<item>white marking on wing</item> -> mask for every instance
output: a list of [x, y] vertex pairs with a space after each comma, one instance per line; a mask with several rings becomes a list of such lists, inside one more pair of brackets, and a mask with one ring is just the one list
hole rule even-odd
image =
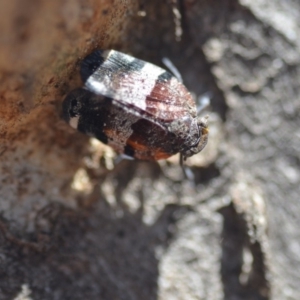
[[[127, 74], [121, 76], [117, 74], [110, 74], [113, 76], [104, 76], [101, 81], [97, 80], [96, 81], [92, 75], [87, 81], [86, 84], [87, 89], [96, 93], [97, 94], [103, 95], [124, 103], [131, 104], [141, 109], [142, 110], [146, 110], [146, 96], [150, 95], [156, 83], [158, 77], [166, 71], [152, 64], [146, 63], [141, 70]], [[135, 60], [130, 56], [126, 56], [126, 62], [130, 60], [130, 59]]]

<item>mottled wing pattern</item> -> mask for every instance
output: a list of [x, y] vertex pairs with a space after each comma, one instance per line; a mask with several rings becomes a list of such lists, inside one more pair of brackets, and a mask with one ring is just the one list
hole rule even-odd
[[[165, 72], [163, 75], [158, 78], [156, 84], [152, 90], [149, 95], [146, 96], [146, 101], [147, 111], [159, 119], [166, 120], [172, 120], [180, 118], [191, 117], [189, 116], [196, 117], [196, 105], [192, 97], [183, 84], [179, 82], [176, 78], [169, 73]], [[169, 76], [169, 79], [165, 78]]]
[[121, 104], [130, 107], [131, 105], [143, 112], [163, 121], [171, 121], [177, 118], [181, 118], [187, 115], [196, 117], [196, 106], [194, 101], [187, 89], [173, 76], [161, 68], [154, 65], [113, 50], [99, 52], [102, 54], [102, 64], [92, 75], [88, 77], [85, 84], [87, 89], [97, 94], [106, 96]]
[[78, 88], [69, 93], [63, 104], [64, 119], [74, 128], [86, 134], [94, 137], [113, 148], [116, 152], [125, 154], [132, 157], [143, 160], [156, 160], [166, 158], [180, 151], [181, 146], [174, 137], [174, 135], [159, 124], [141, 117], [129, 111], [125, 112], [124, 108], [114, 105], [111, 98], [102, 95], [98, 95], [83, 88]]

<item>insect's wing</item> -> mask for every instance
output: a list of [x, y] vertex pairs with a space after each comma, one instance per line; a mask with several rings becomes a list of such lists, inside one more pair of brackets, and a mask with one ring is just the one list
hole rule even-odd
[[[103, 95], [112, 99], [116, 102], [129, 108], [132, 107], [136, 110], [164, 121], [169, 121], [189, 115], [196, 116], [196, 105], [190, 94], [184, 86], [173, 76], [162, 68], [119, 52], [112, 50], [107, 51], [97, 51], [90, 55], [83, 63], [82, 70], [83, 77], [86, 81], [84, 86], [89, 90], [96, 94]], [[85, 71], [83, 71], [88, 69], [90, 73], [87, 76]], [[94, 63], [97, 58], [99, 63]]]

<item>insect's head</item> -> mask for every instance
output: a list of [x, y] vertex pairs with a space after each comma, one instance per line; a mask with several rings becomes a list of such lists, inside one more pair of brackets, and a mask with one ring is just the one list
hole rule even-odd
[[199, 131], [199, 139], [198, 143], [194, 146], [181, 153], [183, 159], [187, 159], [186, 158], [194, 155], [202, 151], [206, 145], [207, 144], [209, 131], [207, 123], [208, 123], [208, 115], [204, 116], [206, 117], [200, 118], [199, 118], [197, 123]]

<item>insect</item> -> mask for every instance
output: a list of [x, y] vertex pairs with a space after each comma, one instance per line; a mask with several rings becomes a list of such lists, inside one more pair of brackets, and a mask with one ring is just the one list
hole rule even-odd
[[88, 135], [92, 136], [109, 145], [117, 152], [141, 160], [156, 160], [165, 159], [179, 152], [182, 160], [199, 152], [205, 147], [208, 137], [207, 117], [202, 119], [198, 117], [196, 103], [184, 85], [174, 76], [165, 70], [155, 65], [114, 50], [96, 50], [85, 58], [82, 62], [80, 71], [84, 86], [71, 91], [63, 101], [63, 117], [72, 127]]

